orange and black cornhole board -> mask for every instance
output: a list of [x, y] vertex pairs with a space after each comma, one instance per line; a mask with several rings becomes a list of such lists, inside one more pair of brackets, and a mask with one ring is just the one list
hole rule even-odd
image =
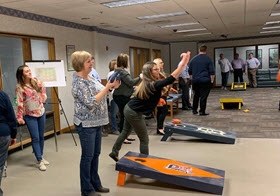
[[174, 133], [189, 136], [195, 137], [207, 140], [209, 140], [222, 143], [233, 144], [235, 143], [236, 136], [235, 132], [220, 130], [215, 129], [207, 127], [203, 127], [191, 124], [183, 123], [175, 124], [171, 122], [166, 122], [164, 128], [165, 133], [161, 139], [161, 141], [165, 141]]
[[147, 178], [149, 178], [176, 185], [205, 192], [221, 195], [223, 191], [225, 172], [226, 171], [213, 168], [182, 162], [175, 160], [168, 159], [129, 151], [116, 164], [116, 170], [119, 171], [117, 185], [122, 187], [125, 183], [126, 173], [136, 175]]

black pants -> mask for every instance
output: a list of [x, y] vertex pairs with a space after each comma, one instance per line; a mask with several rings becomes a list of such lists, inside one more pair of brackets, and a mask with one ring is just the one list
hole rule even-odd
[[237, 83], [238, 81], [239, 78], [239, 82], [243, 82], [243, 70], [241, 69], [234, 69], [234, 82]]
[[185, 109], [191, 106], [189, 92], [190, 84], [190, 80], [186, 80], [188, 81], [186, 83], [182, 77], [179, 77], [179, 87], [182, 91], [182, 108]]
[[113, 95], [113, 99], [118, 106], [120, 114], [120, 118], [119, 131], [121, 132], [123, 130], [124, 118], [124, 108], [126, 104], [130, 101], [130, 97], [125, 96], [121, 95]]
[[[168, 113], [168, 107], [165, 103], [165, 105], [158, 107], [157, 108], [157, 129], [163, 129], [163, 126], [165, 118]], [[167, 99], [164, 95], [164, 97], [160, 97], [163, 98], [166, 102], [167, 100]]]
[[199, 112], [201, 113], [205, 113], [206, 109], [208, 95], [209, 95], [212, 85], [212, 83], [208, 82], [206, 83], [199, 83], [193, 84], [194, 97], [193, 98], [193, 111], [197, 111], [198, 107], [199, 103], [200, 104], [200, 108]]

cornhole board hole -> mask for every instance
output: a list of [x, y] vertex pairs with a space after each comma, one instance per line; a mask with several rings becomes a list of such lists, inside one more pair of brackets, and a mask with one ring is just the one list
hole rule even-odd
[[246, 82], [235, 83], [233, 82], [231, 86], [231, 90], [234, 91], [242, 91], [246, 90]]
[[241, 98], [232, 98], [228, 97], [230, 98], [220, 98], [220, 102], [222, 110], [225, 109], [229, 109], [238, 108], [240, 110], [243, 105], [243, 99]]
[[177, 185], [188, 188], [210, 193], [222, 195], [224, 183], [225, 171], [213, 168], [192, 164], [164, 158], [148, 155], [143, 154], [129, 151], [116, 163], [116, 170], [119, 171], [117, 185], [122, 187], [125, 183], [126, 173], [131, 174], [153, 179], [168, 183]]
[[164, 129], [165, 133], [161, 139], [161, 141], [165, 141], [174, 133], [189, 136], [195, 137], [207, 140], [223, 143], [230, 144], [235, 144], [236, 134], [235, 132], [220, 130], [215, 129], [207, 127], [203, 127], [191, 124], [183, 123], [175, 124], [171, 122], [166, 122], [165, 125]]

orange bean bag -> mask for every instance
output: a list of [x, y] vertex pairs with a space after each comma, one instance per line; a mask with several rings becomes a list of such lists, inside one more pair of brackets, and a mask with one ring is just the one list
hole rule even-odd
[[172, 123], [175, 124], [180, 124], [181, 122], [181, 120], [179, 119], [172, 119]]

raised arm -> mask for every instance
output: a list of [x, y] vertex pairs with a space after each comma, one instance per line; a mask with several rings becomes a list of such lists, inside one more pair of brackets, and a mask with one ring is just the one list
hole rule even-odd
[[191, 54], [189, 50], [187, 53], [183, 53], [179, 56], [183, 58], [181, 60], [179, 64], [179, 65], [171, 74], [174, 78], [178, 78], [181, 72], [182, 72], [189, 62], [190, 58], [190, 54]]

